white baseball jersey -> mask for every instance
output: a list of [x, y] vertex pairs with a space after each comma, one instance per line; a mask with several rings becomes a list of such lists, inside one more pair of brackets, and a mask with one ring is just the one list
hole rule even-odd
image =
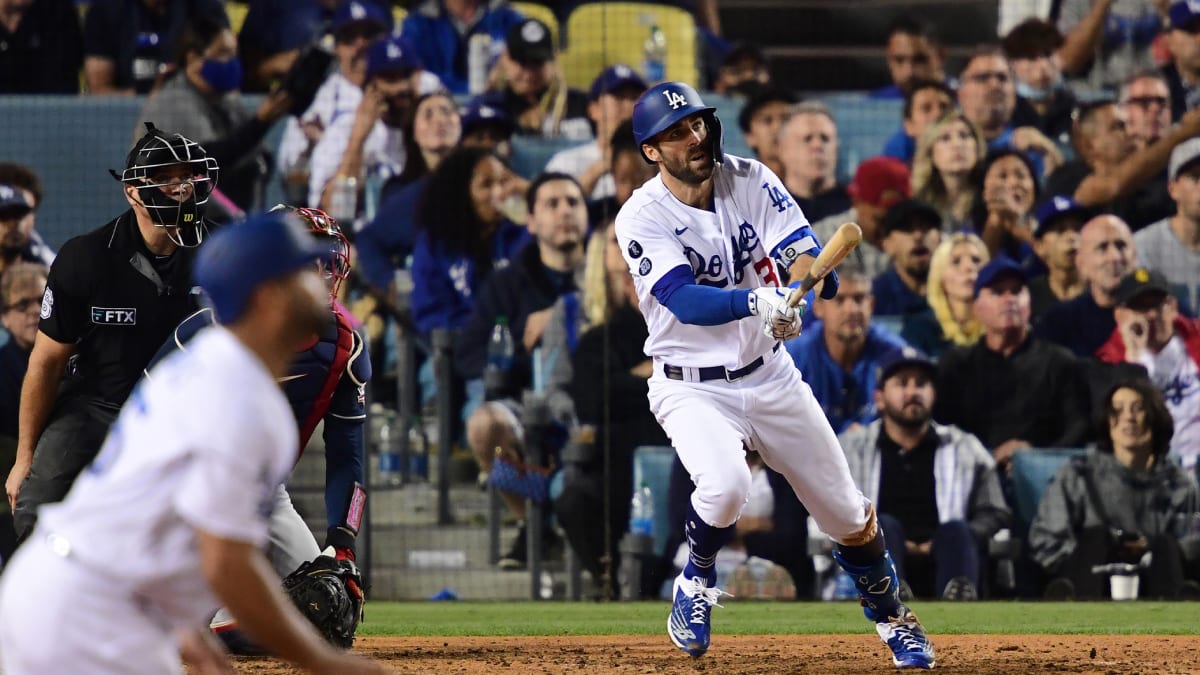
[[671, 270], [681, 266], [690, 269], [696, 283], [728, 290], [781, 285], [776, 262], [787, 267], [800, 255], [818, 245], [801, 210], [772, 171], [759, 161], [728, 155], [714, 169], [713, 211], [701, 210], [682, 203], [664, 186], [660, 174], [635, 191], [616, 217], [616, 235], [631, 272], [649, 330], [645, 353], [660, 362], [693, 367], [723, 366], [734, 370], [769, 352], [776, 343], [765, 335], [759, 321], [736, 321], [717, 326], [697, 326], [682, 323], [653, 297], [654, 286]]
[[[268, 520], [279, 488], [294, 464], [298, 440], [293, 416], [282, 392], [261, 361], [224, 327], [205, 328], [185, 350], [166, 359], [131, 394], [95, 461], [83, 472], [63, 503], [43, 507], [36, 530], [15, 557], [0, 587], [0, 652], [6, 672], [31, 672], [47, 656], [85, 672], [107, 672], [101, 662], [91, 663], [97, 648], [111, 638], [110, 653], [120, 644], [140, 649], [166, 638], [175, 627], [204, 627], [219, 602], [202, 577], [195, 530], [264, 547], [267, 540]], [[88, 613], [101, 612], [104, 620], [85, 631], [73, 622], [93, 621], [72, 610], [71, 589], [108, 589], [90, 604]], [[146, 660], [163, 654], [123, 654], [125, 672], [154, 672]], [[68, 636], [90, 633], [90, 645], [30, 638], [36, 634]], [[30, 625], [30, 605], [50, 607], [40, 615], [57, 616], [52, 625]]]

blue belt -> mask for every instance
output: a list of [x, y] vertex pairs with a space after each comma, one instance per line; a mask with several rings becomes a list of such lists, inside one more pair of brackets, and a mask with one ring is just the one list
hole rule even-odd
[[[694, 368], [689, 368], [696, 372], [697, 377], [696, 381], [702, 381], [724, 380], [730, 382], [736, 381], [753, 373], [765, 363], [765, 356], [760, 356], [741, 368], [730, 370], [722, 366], [717, 366]], [[669, 379], [684, 381], [688, 379], [684, 376], [684, 367], [667, 364], [664, 364], [664, 374]], [[777, 341], [772, 349], [772, 353], [778, 351], [781, 343]]]

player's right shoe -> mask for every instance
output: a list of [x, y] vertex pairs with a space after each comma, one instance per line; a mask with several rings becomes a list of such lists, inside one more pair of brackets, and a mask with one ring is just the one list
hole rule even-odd
[[890, 617], [885, 621], [876, 622], [877, 631], [883, 642], [892, 650], [894, 666], [898, 669], [933, 669], [935, 665], [935, 655], [933, 647], [915, 614], [901, 605], [901, 617]]
[[701, 657], [707, 650], [710, 643], [710, 627], [712, 606], [721, 606], [718, 602], [721, 595], [729, 595], [720, 589], [709, 587], [707, 581], [700, 577], [686, 578], [682, 573], [674, 580], [673, 591], [673, 607], [667, 622], [668, 635], [673, 643], [683, 651], [694, 657]]

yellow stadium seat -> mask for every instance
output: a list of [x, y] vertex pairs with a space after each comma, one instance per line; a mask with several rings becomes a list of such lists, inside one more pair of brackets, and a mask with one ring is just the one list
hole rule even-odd
[[393, 6], [392, 11], [394, 24], [398, 31], [400, 26], [404, 21], [407, 15], [407, 11], [404, 7], [398, 6]]
[[230, 1], [224, 3], [226, 14], [228, 18], [231, 30], [235, 35], [239, 34], [244, 23], [249, 8], [247, 3], [243, 2], [234, 2]]
[[546, 24], [556, 45], [561, 45], [560, 38], [560, 28], [557, 19], [552, 10], [545, 6], [531, 2], [511, 2], [510, 6], [523, 15], [528, 18], [534, 18]]
[[693, 16], [687, 11], [671, 6], [629, 2], [600, 2], [578, 6], [567, 19], [567, 47], [560, 60], [564, 76], [570, 86], [586, 90], [603, 68], [622, 62], [642, 72], [643, 44], [656, 24], [664, 34], [667, 42], [666, 79], [676, 81], [682, 81], [697, 87], [699, 82], [698, 40]]

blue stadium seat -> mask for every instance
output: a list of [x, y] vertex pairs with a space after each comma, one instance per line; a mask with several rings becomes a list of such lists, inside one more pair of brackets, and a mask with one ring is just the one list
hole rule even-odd
[[654, 548], [656, 553], [663, 554], [667, 543], [669, 526], [668, 517], [669, 503], [669, 486], [675, 455], [674, 449], [669, 446], [641, 446], [635, 449], [633, 483], [636, 490], [644, 484], [650, 487], [654, 500], [654, 521], [653, 528]]
[[1041, 499], [1046, 489], [1062, 465], [1072, 458], [1086, 455], [1086, 448], [1067, 448], [1035, 449], [1031, 448], [1013, 455], [1011, 477], [1015, 501], [1014, 507], [1018, 527], [1025, 533], [1035, 516]]

